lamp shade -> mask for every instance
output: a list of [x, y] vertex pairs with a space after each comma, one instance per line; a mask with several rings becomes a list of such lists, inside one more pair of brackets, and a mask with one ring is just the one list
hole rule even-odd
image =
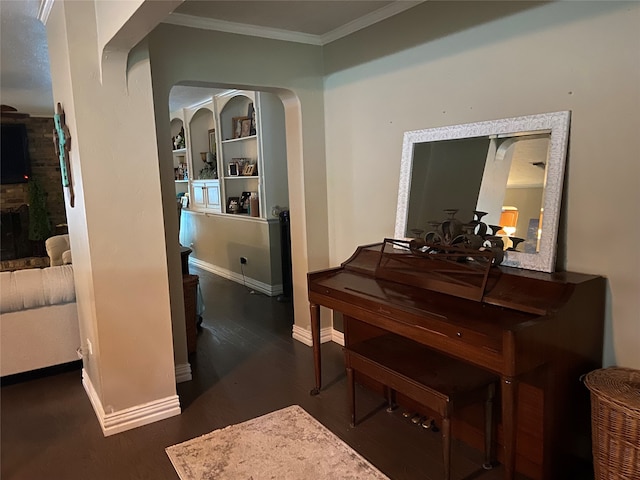
[[505, 234], [509, 236], [515, 234], [518, 217], [518, 212], [517, 208], [513, 207], [503, 207], [500, 219], [500, 224], [503, 228], [497, 233], [501, 234]]

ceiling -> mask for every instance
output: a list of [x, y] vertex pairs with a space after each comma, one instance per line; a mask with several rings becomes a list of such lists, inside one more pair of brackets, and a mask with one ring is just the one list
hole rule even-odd
[[[414, 6], [425, 0], [356, 0], [324, 1], [302, 0], [280, 1], [265, 0], [259, 1], [218, 1], [186, 0], [166, 19], [167, 23], [321, 45], [342, 37]], [[0, 0], [0, 103], [16, 107], [19, 111], [36, 115], [51, 115], [53, 111], [53, 100], [45, 26], [37, 19], [41, 0]], [[186, 90], [188, 87], [175, 87], [172, 92], [170, 109], [197, 104], [212, 93], [209, 89]]]
[[187, 0], [175, 10], [174, 14], [189, 15], [202, 18], [269, 28], [320, 36], [330, 33], [392, 4], [401, 2], [374, 0], [313, 1], [309, 0], [277, 1], [270, 0], [266, 1], [213, 1]]
[[45, 27], [37, 18], [40, 0], [0, 0], [0, 103], [15, 107], [21, 112], [39, 115], [53, 115], [53, 98]]

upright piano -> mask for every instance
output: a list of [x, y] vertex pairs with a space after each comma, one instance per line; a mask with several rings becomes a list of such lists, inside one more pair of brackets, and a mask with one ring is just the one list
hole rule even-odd
[[[588, 391], [580, 381], [582, 375], [601, 366], [603, 339], [605, 296], [605, 279], [599, 276], [567, 272], [545, 273], [492, 265], [482, 259], [459, 259], [454, 251], [440, 255], [423, 255], [387, 238], [383, 243], [358, 247], [355, 253], [339, 267], [308, 273], [308, 284], [315, 369], [315, 395], [322, 389], [320, 335], [320, 305], [343, 315], [345, 330], [345, 345], [370, 337], [391, 333], [409, 338], [427, 347], [490, 371], [500, 377], [499, 399], [500, 412], [497, 429], [498, 457], [504, 466], [505, 478], [512, 479], [517, 471], [533, 479], [563, 478], [568, 459], [575, 457], [590, 458], [590, 416]], [[454, 436], [458, 430], [463, 441], [481, 448], [471, 413], [467, 418], [454, 419]]]

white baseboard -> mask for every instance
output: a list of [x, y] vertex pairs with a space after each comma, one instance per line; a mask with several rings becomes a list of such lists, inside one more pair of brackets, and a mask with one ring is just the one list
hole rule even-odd
[[250, 288], [272, 297], [282, 294], [284, 290], [282, 284], [270, 285], [246, 276], [243, 277], [242, 275], [198, 259], [192, 256], [189, 259], [189, 263], [193, 264], [193, 265], [222, 277], [233, 281], [237, 283], [245, 285]]
[[175, 371], [176, 383], [180, 383], [192, 380], [192, 372], [191, 367], [189, 362], [185, 364], [175, 365]]
[[83, 368], [82, 377], [82, 383], [98, 418], [102, 430], [105, 437], [126, 431], [180, 414], [181, 410], [178, 396], [176, 395], [132, 407], [116, 412], [106, 414], [102, 406], [100, 399], [97, 394], [86, 371]]
[[332, 341], [339, 344], [339, 345], [343, 346], [345, 345], [344, 334], [345, 333], [333, 329], [332, 332]]
[[[321, 328], [320, 337], [320, 342], [324, 343], [332, 341], [341, 345], [344, 346], [344, 334], [330, 327]], [[311, 331], [301, 327], [294, 325], [292, 331], [292, 338], [293, 338], [308, 346], [312, 346], [313, 343]]]

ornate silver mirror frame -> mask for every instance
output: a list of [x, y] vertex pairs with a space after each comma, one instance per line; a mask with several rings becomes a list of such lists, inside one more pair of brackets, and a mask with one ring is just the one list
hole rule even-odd
[[[540, 228], [536, 253], [528, 253], [517, 251], [506, 251], [502, 265], [546, 272], [553, 272], [555, 268], [558, 229], [570, 120], [570, 111], [556, 112], [412, 131], [404, 133], [395, 230], [395, 238], [409, 238], [407, 222], [411, 195], [412, 175], [414, 171], [414, 152], [419, 144], [446, 140], [467, 139], [482, 137], [489, 139], [548, 135], [548, 147], [542, 193], [542, 224]], [[483, 210], [488, 202], [487, 193], [499, 197], [501, 203], [507, 187], [506, 179], [509, 175], [510, 162], [505, 162], [504, 168], [500, 163], [499, 148], [495, 155], [487, 154], [484, 175], [477, 199], [477, 210]], [[488, 182], [486, 176], [490, 170], [493, 181]], [[502, 179], [497, 185], [496, 177]], [[424, 197], [426, 192], [419, 192]]]

